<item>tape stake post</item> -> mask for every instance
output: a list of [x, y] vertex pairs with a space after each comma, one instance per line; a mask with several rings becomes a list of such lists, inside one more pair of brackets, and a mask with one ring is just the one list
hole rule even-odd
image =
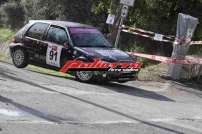
[[119, 40], [120, 40], [120, 36], [122, 29], [123, 22], [126, 17], [127, 17], [129, 9], [129, 6], [132, 7], [134, 6], [135, 0], [120, 0], [120, 5], [122, 6], [121, 11], [121, 17], [118, 29], [118, 32], [116, 38], [115, 45], [113, 45], [117, 48], [118, 48]]
[[[190, 42], [196, 28], [199, 22], [198, 19], [191, 16], [179, 13], [178, 18], [177, 24], [177, 28], [176, 43], [173, 44], [174, 48], [173, 49], [172, 58], [176, 58], [178, 60], [185, 59], [187, 53], [189, 49], [190, 45], [191, 42]], [[182, 71], [182, 65], [180, 64], [174, 64], [169, 66], [168, 74], [172, 79], [177, 80], [181, 79]]]
[[124, 20], [127, 16], [129, 7], [127, 5], [123, 5], [121, 11], [121, 19], [119, 24], [118, 31], [115, 43], [115, 47], [118, 48], [119, 40], [120, 40], [120, 36], [122, 29], [123, 22]]
[[119, 40], [120, 40], [120, 36], [122, 29], [122, 27], [121, 27], [123, 23], [123, 17], [121, 17], [121, 19], [118, 31], [116, 38], [115, 44], [115, 48], [118, 48]]

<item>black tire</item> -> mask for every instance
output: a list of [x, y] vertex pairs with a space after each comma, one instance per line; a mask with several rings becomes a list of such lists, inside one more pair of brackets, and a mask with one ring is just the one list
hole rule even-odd
[[121, 84], [129, 82], [130, 81], [116, 81]]
[[12, 52], [12, 60], [14, 65], [18, 68], [25, 68], [28, 64], [28, 58], [27, 54], [24, 49], [23, 49], [19, 47], [17, 48], [15, 48]]
[[81, 82], [93, 82], [94, 80], [94, 73], [91, 71], [76, 71], [75, 74], [76, 80], [80, 81]]

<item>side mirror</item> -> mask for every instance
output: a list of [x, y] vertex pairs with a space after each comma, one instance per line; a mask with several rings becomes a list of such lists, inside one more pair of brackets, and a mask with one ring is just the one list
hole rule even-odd
[[64, 46], [66, 49], [70, 49], [71, 46], [70, 46], [69, 42], [65, 42], [64, 45]]

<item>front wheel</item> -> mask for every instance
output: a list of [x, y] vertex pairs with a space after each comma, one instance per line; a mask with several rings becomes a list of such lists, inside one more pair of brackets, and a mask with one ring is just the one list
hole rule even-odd
[[12, 57], [13, 63], [17, 68], [24, 68], [28, 65], [28, 61], [27, 58], [28, 60], [26, 53], [24, 49], [20, 48], [15, 48], [12, 53]]
[[85, 82], [92, 82], [93, 81], [94, 73], [91, 71], [77, 71], [75, 74], [75, 76], [78, 81]]

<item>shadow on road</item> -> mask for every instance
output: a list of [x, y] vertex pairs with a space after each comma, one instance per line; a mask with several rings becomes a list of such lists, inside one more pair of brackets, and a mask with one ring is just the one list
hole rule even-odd
[[[175, 82], [174, 80], [173, 84], [174, 82], [176, 86], [180, 86], [178, 87], [176, 87], [176, 89], [187, 92], [191, 94], [195, 94], [193, 95], [200, 97], [198, 98], [202, 98], [202, 84], [197, 83], [193, 82]], [[194, 90], [189, 90], [192, 89]]]
[[48, 114], [42, 112], [29, 107], [18, 103], [13, 101], [13, 100], [10, 99], [2, 96], [0, 94], [0, 101], [4, 103], [6, 103], [12, 105], [21, 110], [25, 112], [38, 117], [51, 122], [58, 123], [62, 123], [62, 121], [66, 120], [66, 119], [56, 116]]
[[[14, 80], [26, 84], [43, 89], [44, 90], [56, 93], [58, 93], [65, 96], [87, 104], [103, 109], [107, 111], [129, 119], [137, 121], [143, 124], [144, 124], [157, 128], [170, 132], [178, 134], [182, 134], [184, 133], [164, 126], [163, 126], [146, 121], [143, 120], [138, 118], [113, 109], [99, 104], [97, 104], [88, 100], [69, 94], [54, 90], [50, 88], [45, 87], [40, 85], [23, 79], [8, 75], [8, 74], [1, 72], [0, 71], [0, 75], [1, 75], [6, 78]], [[38, 111], [27, 107], [20, 104], [14, 102], [8, 99], [4, 98], [3, 100], [12, 104], [15, 106], [25, 110], [29, 109], [31, 113], [36, 114], [40, 117], [44, 118], [44, 119], [48, 118], [45, 116], [45, 117]], [[55, 119], [51, 119], [49, 118], [46, 120], [51, 120], [55, 122]]]
[[[0, 94], [0, 101], [4, 103], [6, 103], [12, 105], [21, 110], [25, 112], [35, 116], [43, 119], [48, 121], [60, 124], [61, 123], [65, 120], [72, 121], [72, 119], [64, 119], [64, 118], [49, 114], [39, 111], [24, 105], [18, 103], [13, 101], [13, 100], [10, 99], [2, 96]], [[0, 70], [0, 76], [1, 74], [4, 78], [13, 79], [11, 80], [21, 81], [13, 76], [9, 76], [12, 75], [13, 75], [17, 76], [15, 74], [8, 72], [4, 70]], [[8, 75], [9, 74], [11, 75]]]
[[150, 99], [161, 101], [168, 101], [175, 102], [175, 101], [165, 96], [158, 94], [155, 92], [149, 91], [142, 89], [131, 86], [118, 84], [119, 83], [107, 83], [103, 84], [96, 84], [96, 85], [104, 87], [110, 90], [116, 91], [116, 92], [125, 94], [139, 97]]
[[[99, 83], [93, 82], [95, 83], [90, 83], [96, 86], [98, 86], [106, 88], [106, 89], [114, 91], [120, 93], [126, 94], [128, 95], [140, 97], [150, 99], [161, 101], [168, 101], [175, 102], [175, 101], [165, 96], [155, 93], [156, 92], [149, 91], [135, 87], [126, 85], [124, 85], [117, 83]], [[64, 78], [70, 80], [76, 80], [72, 77], [70, 77], [58, 76], [50, 74], [38, 72], [39, 71], [27, 70], [35, 73], [39, 73], [45, 75], [52, 76], [60, 78]]]

